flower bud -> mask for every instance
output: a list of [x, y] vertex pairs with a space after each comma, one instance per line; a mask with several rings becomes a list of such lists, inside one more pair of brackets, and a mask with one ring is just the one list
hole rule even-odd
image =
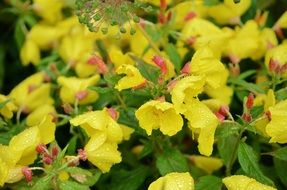
[[242, 118], [244, 121], [250, 123], [252, 121], [252, 117], [250, 113], [243, 113]]
[[79, 101], [84, 99], [84, 98], [88, 96], [88, 93], [85, 89], [84, 91], [80, 91], [75, 94], [76, 99], [80, 100]]
[[269, 62], [268, 68], [270, 72], [275, 72], [277, 69], [279, 65], [278, 61], [275, 61], [275, 60], [271, 58]]
[[32, 171], [29, 167], [25, 167], [23, 168], [22, 169], [22, 173], [24, 176], [27, 182], [31, 182], [32, 180], [32, 175], [33, 175]]
[[167, 72], [167, 67], [164, 59], [161, 57], [157, 55], [155, 55], [152, 60], [161, 70], [162, 72], [162, 74], [166, 74]]
[[62, 104], [62, 108], [63, 108], [65, 113], [67, 114], [71, 114], [73, 112], [73, 108], [70, 104], [66, 103], [64, 104]]
[[219, 121], [223, 122], [225, 120], [225, 116], [220, 113], [221, 112], [216, 112], [215, 114]]
[[189, 74], [190, 72], [190, 62], [187, 62], [184, 66], [181, 71], [182, 74]]
[[108, 68], [104, 62], [99, 56], [95, 55], [90, 58], [89, 59], [87, 63], [93, 65], [97, 65], [97, 67], [100, 73], [102, 74], [106, 74], [108, 72]]
[[80, 159], [81, 160], [86, 161], [87, 159], [87, 155], [85, 151], [86, 150], [80, 149], [78, 149], [78, 155]]
[[43, 163], [48, 164], [46, 165], [51, 165], [53, 161], [54, 160], [50, 157], [52, 156], [46, 155], [42, 158]]
[[185, 16], [184, 21], [188, 21], [194, 18], [195, 16], [196, 18], [196, 13], [194, 12], [190, 12]]
[[113, 108], [108, 108], [107, 110], [110, 116], [115, 120], [117, 120], [119, 116], [119, 113]]
[[158, 19], [159, 23], [163, 24], [166, 23], [166, 18], [164, 13], [162, 12], [161, 11], [158, 15]]
[[245, 105], [248, 110], [249, 110], [253, 107], [254, 103], [254, 97], [253, 93], [249, 93], [249, 94], [246, 101]]
[[54, 146], [52, 149], [51, 153], [53, 158], [56, 158], [59, 152], [59, 150], [57, 146]]
[[36, 150], [37, 152], [42, 154], [47, 151], [47, 148], [45, 144], [39, 144], [36, 148]]
[[226, 116], [224, 117], [228, 116], [229, 112], [229, 107], [227, 106], [220, 106], [219, 111], [218, 109], [218, 113], [219, 113], [224, 116]]

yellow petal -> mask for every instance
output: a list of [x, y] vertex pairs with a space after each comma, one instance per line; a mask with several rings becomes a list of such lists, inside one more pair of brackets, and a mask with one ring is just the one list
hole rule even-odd
[[207, 173], [210, 174], [219, 169], [223, 166], [223, 161], [221, 159], [213, 157], [207, 157], [194, 155], [190, 157], [191, 161], [195, 164], [195, 166], [201, 169]]
[[190, 174], [188, 173], [182, 173], [172, 172], [174, 173], [170, 173], [162, 177], [161, 177], [152, 183], [150, 185], [148, 189], [149, 190], [194, 190], [194, 181]]
[[51, 115], [46, 115], [38, 126], [40, 134], [41, 139], [41, 143], [46, 144], [50, 143], [51, 142], [55, 139], [55, 133], [56, 127], [55, 123], [52, 122], [53, 118]]
[[56, 112], [55, 108], [51, 105], [44, 105], [42, 106], [41, 106], [36, 109], [27, 116], [26, 120], [26, 124], [29, 126], [34, 126], [40, 123], [45, 116], [49, 114], [54, 115], [52, 114], [56, 114]]
[[265, 185], [258, 182], [255, 179], [247, 177], [248, 176], [238, 175], [232, 175], [234, 176], [227, 177], [223, 179], [223, 183], [224, 183], [228, 190], [276, 190], [276, 189], [270, 186]]
[[36, 43], [30, 40], [26, 40], [23, 46], [20, 51], [20, 57], [23, 64], [24, 65], [28, 65], [30, 63], [34, 63], [32, 64], [37, 65], [40, 61], [40, 50]]

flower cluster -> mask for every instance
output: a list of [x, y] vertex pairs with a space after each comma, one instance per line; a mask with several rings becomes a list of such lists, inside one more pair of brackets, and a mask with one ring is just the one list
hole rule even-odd
[[[250, 0], [214, 0], [210, 1], [192, 0], [181, 1], [161, 0], [76, 0], [75, 4], [62, 0], [8, 1], [4, 3], [8, 10], [17, 10], [15, 36], [19, 51], [12, 65], [24, 72], [19, 77], [14, 73], [5, 75], [2, 89], [2, 44], [0, 51], [0, 187], [16, 189], [87, 189], [91, 188], [117, 190], [121, 189], [180, 190], [220, 189], [224, 186], [229, 190], [262, 190], [286, 189], [287, 150], [285, 145], [287, 141], [287, 42], [285, 38], [287, 26], [287, 11], [281, 10], [269, 0], [266, 4]], [[279, 12], [274, 13], [274, 6]], [[5, 72], [12, 72], [5, 67]]]

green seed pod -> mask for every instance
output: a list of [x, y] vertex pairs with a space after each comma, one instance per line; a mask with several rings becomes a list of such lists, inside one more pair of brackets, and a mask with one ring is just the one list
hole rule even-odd
[[101, 27], [101, 31], [103, 34], [107, 34], [108, 32], [108, 28], [107, 27], [103, 27], [102, 29]]
[[126, 33], [126, 29], [124, 27], [120, 27], [120, 32], [122, 33]]
[[130, 30], [130, 35], [134, 35], [136, 33], [136, 29], [132, 27]]

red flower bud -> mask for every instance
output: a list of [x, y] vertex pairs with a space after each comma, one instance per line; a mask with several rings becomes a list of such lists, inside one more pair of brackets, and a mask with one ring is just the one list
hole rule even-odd
[[167, 8], [167, 4], [166, 0], [160, 0], [160, 8], [161, 10], [165, 10]]
[[218, 119], [222, 122], [224, 121], [225, 118], [226, 117], [219, 112], [216, 112], [215, 114]]
[[32, 180], [32, 176], [33, 174], [31, 169], [27, 167], [23, 167], [25, 168], [22, 168], [22, 173], [24, 176], [27, 182], [31, 182]]
[[57, 146], [54, 146], [52, 149], [52, 157], [55, 158], [56, 158], [59, 152], [59, 150]]
[[170, 21], [172, 17], [172, 13], [173, 12], [169, 11], [167, 17], [167, 21]]
[[219, 113], [224, 116], [226, 116], [224, 117], [228, 116], [229, 112], [229, 107], [227, 106], [220, 106], [219, 111], [218, 109], [218, 113]]
[[275, 60], [271, 58], [269, 62], [268, 68], [270, 72], [275, 72], [279, 66], [279, 65], [278, 61], [275, 61]]
[[192, 36], [188, 38], [186, 42], [188, 44], [186, 45], [192, 46], [196, 41], [196, 37], [194, 36]]
[[158, 19], [159, 23], [163, 24], [166, 23], [166, 18], [164, 13], [162, 12], [161, 11], [158, 15]]
[[67, 114], [71, 114], [73, 112], [73, 108], [70, 104], [66, 103], [64, 104], [62, 104], [62, 108], [63, 108], [65, 113]]
[[267, 117], [270, 122], [271, 120], [271, 116], [272, 116], [270, 111], [266, 111], [268, 112], [265, 112], [265, 114]]
[[247, 96], [246, 107], [249, 111], [253, 106], [254, 102], [254, 97], [253, 93], [249, 93], [248, 98]]
[[88, 91], [84, 90], [85, 91], [80, 91], [75, 94], [76, 99], [81, 100], [88, 96]]
[[194, 12], [190, 12], [185, 16], [184, 21], [188, 21], [194, 18], [195, 16], [196, 18], [196, 13]]
[[87, 159], [87, 155], [85, 151], [86, 150], [80, 149], [78, 149], [78, 155], [80, 159], [81, 160], [86, 161]]
[[42, 158], [43, 163], [47, 164], [48, 165], [52, 164], [53, 160], [51, 157], [52, 156], [46, 155]]
[[117, 120], [119, 116], [119, 113], [113, 108], [108, 108], [107, 110], [110, 116], [115, 120]]
[[182, 74], [189, 74], [190, 72], [190, 62], [187, 62], [184, 66], [181, 71]]
[[242, 119], [246, 122], [250, 123], [252, 121], [252, 117], [250, 113], [245, 113], [242, 115]]
[[106, 74], [108, 72], [108, 68], [104, 62], [99, 56], [95, 55], [91, 57], [90, 57], [88, 61], [86, 62], [89, 64], [93, 65], [97, 65], [97, 67], [100, 73], [102, 74]]
[[155, 55], [152, 60], [161, 70], [163, 74], [166, 74], [167, 72], [167, 67], [164, 59], [157, 55]]
[[37, 152], [42, 154], [46, 152], [47, 150], [47, 148], [45, 144], [39, 144], [36, 148], [36, 150]]

